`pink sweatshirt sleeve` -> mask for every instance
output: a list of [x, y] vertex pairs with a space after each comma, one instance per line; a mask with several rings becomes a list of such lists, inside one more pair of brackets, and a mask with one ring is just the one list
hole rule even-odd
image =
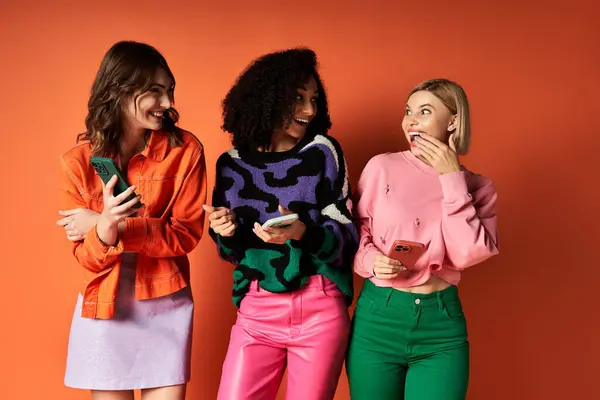
[[374, 157], [365, 167], [361, 175], [355, 191], [355, 212], [356, 224], [359, 236], [359, 243], [357, 252], [354, 261], [354, 269], [357, 274], [362, 277], [367, 278], [374, 277], [373, 273], [375, 257], [381, 251], [373, 244], [372, 237], [373, 210], [377, 191], [376, 188], [379, 182], [379, 173], [380, 169], [377, 165]]
[[442, 231], [446, 249], [445, 266], [453, 270], [461, 271], [468, 267], [482, 262], [498, 253], [498, 238], [496, 209], [497, 193], [491, 181], [479, 176], [473, 176], [473, 179], [478, 179], [475, 189], [470, 194], [467, 183], [467, 172], [462, 171], [440, 175], [443, 196]]

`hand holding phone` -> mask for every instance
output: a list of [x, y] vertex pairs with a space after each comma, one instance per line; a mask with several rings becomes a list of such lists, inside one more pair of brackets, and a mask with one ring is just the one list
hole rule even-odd
[[299, 218], [298, 214], [291, 211], [280, 204], [279, 209], [282, 216], [270, 219], [262, 225], [257, 222], [254, 225], [253, 230], [256, 235], [266, 243], [283, 244], [290, 240], [301, 240], [306, 232], [306, 226]]
[[289, 214], [267, 220], [266, 222], [262, 224], [262, 229], [266, 229], [270, 227], [275, 228], [285, 228], [291, 225], [299, 218], [298, 214], [294, 213], [293, 214]]
[[96, 227], [98, 236], [105, 245], [112, 246], [116, 244], [118, 237], [119, 225], [126, 218], [136, 213], [137, 209], [141, 207], [140, 197], [134, 194], [135, 186], [130, 186], [118, 167], [112, 158], [100, 157], [92, 157], [91, 162], [92, 166], [101, 178], [103, 185], [103, 197], [104, 207]]
[[399, 261], [392, 259], [381, 253], [378, 252], [376, 253], [373, 268], [373, 276], [378, 279], [385, 280], [391, 280], [396, 278], [400, 273], [404, 272], [407, 268]]
[[399, 261], [408, 268], [414, 267], [419, 258], [424, 254], [426, 249], [424, 244], [416, 242], [407, 241], [401, 240], [396, 240], [392, 246], [388, 254], [389, 258]]
[[[106, 186], [113, 176], [117, 175], [117, 180], [112, 191], [112, 195], [116, 197], [127, 190], [130, 186], [125, 177], [113, 159], [105, 157], [91, 157], [91, 163], [93, 167]], [[137, 197], [133, 191], [123, 200], [126, 201], [130, 201]], [[139, 200], [131, 206], [137, 209], [141, 208], [143, 205]]]
[[96, 228], [99, 239], [107, 246], [113, 246], [117, 243], [119, 228], [126, 218], [138, 212], [133, 206], [139, 202], [139, 196], [134, 196], [132, 200], [124, 201], [129, 197], [134, 195], [135, 186], [131, 186], [117, 196], [113, 196], [114, 187], [118, 181], [118, 177], [114, 175], [105, 186], [103, 182], [103, 199], [104, 207], [101, 215], [97, 223]]

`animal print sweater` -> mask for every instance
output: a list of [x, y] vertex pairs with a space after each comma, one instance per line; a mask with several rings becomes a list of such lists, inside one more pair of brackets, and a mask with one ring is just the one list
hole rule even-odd
[[[284, 152], [243, 152], [233, 149], [221, 155], [217, 162], [216, 181], [213, 196], [213, 206], [227, 207], [235, 212], [238, 226], [233, 237], [223, 237], [210, 230], [210, 234], [217, 244], [221, 258], [234, 264], [233, 302], [238, 308], [252, 281], [257, 280], [260, 287], [271, 292], [280, 293], [293, 291], [303, 286], [310, 276], [320, 274], [332, 280], [346, 297], [347, 305], [351, 304], [353, 296], [352, 264], [358, 241], [357, 232], [352, 221], [351, 193], [346, 164], [340, 145], [330, 136], [319, 135], [300, 141], [294, 148]], [[308, 227], [301, 241], [290, 240], [283, 244], [269, 244], [262, 241], [252, 230], [254, 222], [262, 224], [269, 219], [280, 216], [278, 208], [280, 204], [298, 214], [301, 221]]]

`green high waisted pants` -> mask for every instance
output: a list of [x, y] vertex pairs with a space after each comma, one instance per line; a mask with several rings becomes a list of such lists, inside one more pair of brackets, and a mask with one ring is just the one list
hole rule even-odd
[[358, 300], [357, 307], [353, 319], [346, 363], [351, 400], [464, 400], [467, 392], [469, 372], [469, 345], [465, 318], [456, 286], [451, 286], [445, 290], [425, 295], [408, 293], [393, 289], [379, 287], [366, 280]]

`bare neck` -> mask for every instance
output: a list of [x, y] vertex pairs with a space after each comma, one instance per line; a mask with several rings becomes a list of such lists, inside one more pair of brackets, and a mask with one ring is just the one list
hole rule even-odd
[[273, 134], [271, 139], [271, 143], [269, 147], [264, 151], [273, 152], [282, 152], [287, 151], [293, 148], [299, 141], [299, 139], [294, 138], [284, 132], [280, 130], [276, 130]]
[[119, 159], [121, 164], [121, 168], [125, 169], [131, 159], [134, 155], [143, 151], [146, 146], [146, 135], [148, 131], [146, 129], [140, 128], [133, 129], [125, 127], [120, 143], [119, 150]]

